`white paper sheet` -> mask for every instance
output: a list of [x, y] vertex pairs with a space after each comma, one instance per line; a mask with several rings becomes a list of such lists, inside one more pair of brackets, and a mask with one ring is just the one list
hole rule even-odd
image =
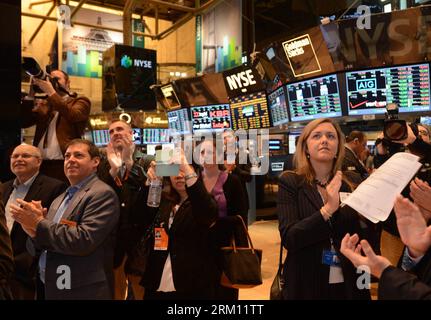
[[354, 209], [372, 222], [385, 221], [388, 217], [392, 209], [396, 197], [405, 187], [417, 172], [422, 165], [419, 161], [419, 157], [409, 153], [396, 153], [364, 181], [358, 187], [350, 196], [341, 203], [347, 205]]

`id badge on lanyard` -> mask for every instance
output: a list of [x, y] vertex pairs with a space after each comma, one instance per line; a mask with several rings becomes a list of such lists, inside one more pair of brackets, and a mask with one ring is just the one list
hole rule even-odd
[[155, 227], [154, 230], [154, 250], [162, 251], [166, 251], [168, 248], [168, 235], [163, 227]]

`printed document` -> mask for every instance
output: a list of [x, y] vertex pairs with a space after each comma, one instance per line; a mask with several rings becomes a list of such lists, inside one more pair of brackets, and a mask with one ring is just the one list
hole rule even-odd
[[386, 220], [391, 212], [396, 197], [407, 185], [422, 165], [419, 161], [419, 157], [409, 153], [396, 153], [364, 181], [358, 187], [358, 188], [342, 201], [342, 206], [347, 205], [354, 209], [369, 220], [375, 223]]

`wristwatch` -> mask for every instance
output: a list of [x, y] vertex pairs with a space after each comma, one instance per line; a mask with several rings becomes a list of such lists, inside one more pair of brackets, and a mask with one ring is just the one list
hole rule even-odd
[[186, 181], [193, 178], [197, 178], [199, 176], [195, 173], [197, 172], [194, 172], [185, 176], [185, 181]]

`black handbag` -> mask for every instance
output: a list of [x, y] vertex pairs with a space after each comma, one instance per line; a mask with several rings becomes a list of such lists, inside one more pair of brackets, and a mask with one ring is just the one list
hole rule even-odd
[[281, 243], [280, 245], [279, 264], [277, 273], [274, 279], [270, 289], [270, 300], [283, 300], [283, 289], [285, 285], [285, 281], [283, 275], [283, 266], [282, 261], [283, 247]]
[[160, 212], [159, 208], [151, 225], [146, 230], [141, 238], [137, 243], [133, 249], [130, 255], [129, 254], [125, 263], [124, 269], [126, 273], [139, 276], [143, 276], [145, 272], [149, 256], [152, 248], [154, 244], [154, 228], [159, 222]]
[[261, 267], [262, 250], [258, 249], [254, 249], [252, 242], [244, 222], [241, 216], [237, 216], [241, 221], [244, 230], [247, 235], [248, 241], [248, 247], [237, 247], [236, 244], [235, 237], [232, 237], [232, 246], [228, 247], [221, 247], [221, 260], [222, 274], [220, 283], [224, 286], [237, 289], [246, 288], [251, 288], [262, 284]]

